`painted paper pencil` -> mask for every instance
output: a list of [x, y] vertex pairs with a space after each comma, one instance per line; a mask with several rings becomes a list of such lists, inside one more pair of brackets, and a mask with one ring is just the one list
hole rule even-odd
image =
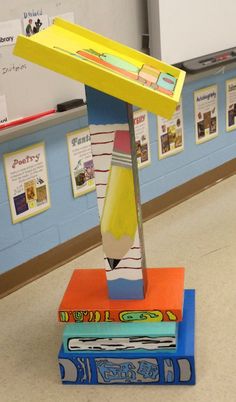
[[138, 226], [137, 217], [133, 177], [131, 155], [130, 135], [128, 131], [116, 131], [115, 135], [111, 166], [106, 193], [106, 199], [104, 205], [101, 223], [101, 229], [104, 251], [108, 259], [111, 269], [115, 268], [123, 257], [133, 245], [136, 231]]
[[145, 258], [143, 246], [139, 195], [137, 191], [138, 183], [138, 173], [136, 159], [136, 148], [133, 125], [133, 111], [131, 106], [124, 102], [99, 91], [86, 86], [86, 97], [89, 104], [88, 114], [89, 128], [91, 136], [91, 145], [94, 164], [95, 179], [105, 261], [109, 298], [114, 299], [144, 299], [146, 287], [145, 272]]
[[104, 252], [108, 263], [109, 269], [107, 269], [108, 284], [109, 290], [112, 289], [113, 298], [116, 291], [122, 295], [121, 289], [124, 289], [124, 298], [128, 298], [127, 285], [130, 290], [130, 294], [136, 294], [137, 299], [143, 295], [143, 288], [140, 246], [138, 232], [138, 220], [135, 195], [133, 172], [132, 168], [131, 147], [130, 134], [128, 130], [115, 130], [114, 145], [112, 154], [110, 171], [108, 181], [101, 220], [101, 230]]

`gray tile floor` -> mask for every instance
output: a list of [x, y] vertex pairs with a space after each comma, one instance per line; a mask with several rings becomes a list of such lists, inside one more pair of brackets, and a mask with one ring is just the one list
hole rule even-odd
[[144, 224], [144, 231], [147, 262], [149, 267], [184, 266], [186, 269], [185, 288], [195, 288], [197, 297], [196, 352], [197, 385], [193, 387], [123, 386], [64, 386], [60, 384], [57, 362], [57, 355], [60, 344], [63, 325], [57, 322], [57, 309], [72, 272], [76, 267], [103, 267], [102, 247], [93, 250], [72, 262], [43, 277], [8, 296], [0, 301], [0, 345], [1, 349], [0, 366], [0, 402], [72, 401], [87, 402], [125, 401], [198, 402], [236, 402], [236, 349], [235, 345], [236, 327], [235, 313], [236, 305], [236, 178], [235, 175]]

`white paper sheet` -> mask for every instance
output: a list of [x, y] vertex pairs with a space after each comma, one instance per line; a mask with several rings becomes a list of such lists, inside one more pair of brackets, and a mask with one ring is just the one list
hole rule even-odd
[[0, 47], [13, 45], [16, 41], [17, 36], [22, 33], [22, 27], [20, 19], [16, 19], [18, 20], [13, 20], [5, 21], [0, 23]]

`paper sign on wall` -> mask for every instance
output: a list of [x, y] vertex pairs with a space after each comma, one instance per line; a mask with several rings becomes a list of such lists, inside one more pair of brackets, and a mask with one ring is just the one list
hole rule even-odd
[[0, 95], [0, 124], [6, 123], [8, 120], [7, 110], [6, 99], [5, 95]]
[[234, 79], [227, 80], [226, 83], [226, 129], [227, 131], [231, 131], [236, 129], [236, 78], [232, 78]]
[[40, 16], [36, 16], [23, 19], [23, 30], [24, 30], [23, 34], [29, 37], [48, 27], [48, 16], [46, 15], [38, 15]]
[[195, 116], [195, 127], [196, 143], [199, 144], [205, 142], [214, 138], [218, 135], [218, 128], [217, 93], [217, 85], [213, 85], [208, 87], [198, 90], [194, 92]]
[[158, 148], [159, 160], [175, 154], [183, 150], [184, 148], [184, 138], [183, 121], [182, 102], [180, 102], [177, 107], [175, 112], [170, 120], [165, 119], [157, 116], [158, 134]]
[[71, 178], [74, 197], [77, 197], [94, 190], [95, 189], [94, 168], [93, 160], [91, 150], [91, 139], [89, 129], [85, 127], [85, 129], [78, 130], [71, 132], [67, 134], [67, 140], [69, 157]]
[[44, 211], [50, 207], [50, 198], [49, 194], [47, 170], [44, 143], [39, 143], [4, 155], [4, 164], [10, 205], [13, 223], [16, 223], [26, 219]]
[[0, 23], [0, 47], [3, 46], [7, 46], [12, 45], [17, 42], [16, 41], [18, 35], [22, 34], [22, 28], [21, 21], [19, 20], [8, 20], [10, 21], [5, 21]]
[[133, 115], [134, 119], [134, 124], [135, 138], [137, 153], [137, 159], [138, 167], [141, 168], [146, 166], [150, 164], [151, 163], [150, 150], [149, 128], [148, 121], [148, 115], [147, 111], [141, 110], [137, 110], [139, 111], [135, 111]]

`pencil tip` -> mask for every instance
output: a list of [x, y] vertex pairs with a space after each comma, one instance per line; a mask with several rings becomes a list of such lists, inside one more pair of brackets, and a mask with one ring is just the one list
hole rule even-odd
[[107, 258], [109, 264], [111, 269], [113, 270], [118, 265], [120, 261], [120, 259]]

